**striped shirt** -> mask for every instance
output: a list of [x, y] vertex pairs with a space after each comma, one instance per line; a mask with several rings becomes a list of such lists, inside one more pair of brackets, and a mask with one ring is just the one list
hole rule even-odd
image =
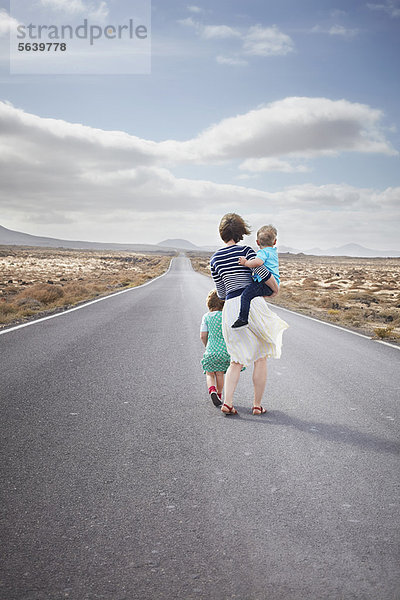
[[[245, 256], [247, 260], [256, 258], [256, 253], [250, 246], [243, 246], [235, 244], [218, 250], [211, 258], [210, 264], [211, 272], [213, 278], [216, 286], [218, 297], [224, 300], [228, 294], [244, 288], [252, 282], [252, 271], [247, 267], [241, 266], [238, 261], [240, 256]], [[263, 265], [255, 269], [256, 273], [259, 274], [264, 281], [268, 279], [271, 275], [269, 271]]]

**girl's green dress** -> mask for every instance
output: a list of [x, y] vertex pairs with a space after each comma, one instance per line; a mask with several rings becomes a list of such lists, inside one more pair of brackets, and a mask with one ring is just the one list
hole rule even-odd
[[219, 371], [226, 372], [230, 364], [230, 356], [228, 353], [222, 331], [222, 313], [221, 310], [206, 314], [203, 319], [208, 329], [208, 339], [203, 358], [201, 362], [205, 373]]

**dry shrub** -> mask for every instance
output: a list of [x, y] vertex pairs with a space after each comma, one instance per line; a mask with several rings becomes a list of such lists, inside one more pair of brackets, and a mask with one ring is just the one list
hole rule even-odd
[[43, 303], [38, 300], [33, 298], [29, 296], [28, 296], [17, 299], [16, 303], [19, 307], [23, 307], [27, 310], [31, 309], [32, 310], [37, 309], [41, 307]]
[[63, 287], [50, 284], [36, 284], [29, 287], [29, 289], [23, 291], [19, 294], [18, 298], [30, 298], [38, 301], [44, 304], [50, 304], [55, 302], [61, 298], [64, 294]]
[[302, 284], [302, 287], [306, 289], [313, 289], [317, 287], [318, 287], [316, 282], [314, 278], [312, 277], [307, 277], [303, 280]]
[[10, 304], [5, 302], [1, 302], [0, 305], [0, 315], [1, 317], [9, 315], [14, 313], [18, 310], [14, 306]]
[[64, 295], [67, 296], [78, 296], [76, 297], [84, 296], [88, 294], [88, 290], [86, 286], [83, 284], [75, 282], [70, 282], [64, 286]]
[[393, 329], [392, 327], [386, 327], [384, 328], [375, 328], [374, 331], [376, 337], [382, 339], [391, 337], [391, 336]]

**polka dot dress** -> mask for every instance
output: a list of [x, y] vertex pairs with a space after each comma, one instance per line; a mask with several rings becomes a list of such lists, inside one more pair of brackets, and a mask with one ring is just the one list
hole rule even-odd
[[219, 371], [226, 372], [230, 364], [230, 355], [228, 354], [222, 331], [222, 311], [216, 311], [205, 315], [204, 320], [208, 328], [208, 339], [205, 351], [201, 362], [205, 373]]

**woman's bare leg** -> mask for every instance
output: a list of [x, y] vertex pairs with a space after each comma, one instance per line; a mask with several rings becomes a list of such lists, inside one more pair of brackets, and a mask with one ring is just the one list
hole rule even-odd
[[228, 406], [232, 407], [233, 403], [233, 395], [238, 383], [240, 375], [241, 370], [243, 365], [235, 362], [231, 362], [229, 367], [226, 373], [225, 384], [225, 402]]
[[267, 357], [256, 360], [254, 364], [253, 374], [254, 396], [254, 406], [259, 407], [261, 406], [262, 399], [266, 384], [267, 376]]

